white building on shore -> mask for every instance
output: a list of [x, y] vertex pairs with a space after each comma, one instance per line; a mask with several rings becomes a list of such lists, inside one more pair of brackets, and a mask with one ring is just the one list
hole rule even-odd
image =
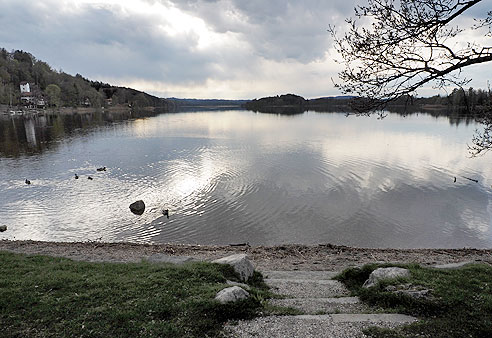
[[31, 92], [29, 83], [25, 81], [24, 81], [20, 83], [20, 90], [21, 94], [25, 93], [29, 93]]

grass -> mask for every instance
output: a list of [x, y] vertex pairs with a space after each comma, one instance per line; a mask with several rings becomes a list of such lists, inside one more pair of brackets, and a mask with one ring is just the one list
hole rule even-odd
[[[371, 305], [419, 317], [421, 321], [395, 329], [372, 328], [364, 332], [373, 337], [435, 337], [439, 338], [468, 337], [492, 337], [492, 266], [481, 264], [468, 265], [460, 269], [446, 270], [421, 267], [417, 265], [396, 265], [410, 269], [411, 277], [387, 280], [372, 288], [362, 289], [362, 285], [372, 271], [381, 265], [372, 264], [363, 267], [346, 270], [336, 278], [341, 281], [351, 290], [354, 295], [358, 295], [361, 299]], [[431, 297], [424, 299], [415, 299], [408, 296], [385, 291], [387, 285], [397, 285], [406, 283], [432, 290]]]
[[0, 252], [0, 323], [2, 337], [62, 337], [67, 336], [90, 337], [216, 337], [225, 321], [251, 318], [259, 314], [263, 309], [264, 300], [270, 296], [260, 274], [256, 273], [247, 283], [252, 286], [249, 299], [227, 304], [221, 304], [214, 300], [216, 293], [226, 286], [226, 280], [238, 281], [238, 277], [230, 266], [207, 263], [192, 263], [179, 266], [167, 264], [135, 263], [122, 264], [77, 262], [66, 259], [40, 256], [31, 256]]

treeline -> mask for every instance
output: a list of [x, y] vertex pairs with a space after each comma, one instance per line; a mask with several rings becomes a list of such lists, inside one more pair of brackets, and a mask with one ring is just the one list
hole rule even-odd
[[172, 97], [167, 99], [171, 101], [178, 107], [235, 107], [239, 107], [249, 101], [247, 100], [238, 100], [216, 99], [186, 99], [176, 98]]
[[283, 95], [280, 95], [255, 99], [244, 104], [245, 108], [250, 110], [257, 111], [264, 113], [287, 114], [300, 114], [308, 110], [323, 112], [346, 110], [350, 109], [350, 103], [353, 96], [347, 96], [325, 97], [313, 99], [306, 99], [300, 96], [292, 94], [287, 94]]
[[428, 98], [419, 98], [415, 100], [415, 103], [421, 105], [437, 105], [450, 106], [464, 109], [473, 112], [474, 112], [492, 108], [492, 94], [490, 90], [476, 89], [471, 88], [467, 89], [459, 88], [461, 89], [455, 88], [449, 95], [445, 96], [436, 95]]
[[[441, 96], [437, 95], [425, 98], [414, 98], [409, 96], [403, 97], [389, 103], [386, 108], [390, 110], [406, 108], [415, 110], [423, 108], [444, 109], [451, 111], [459, 110], [461, 114], [466, 114], [473, 115], [492, 112], [492, 92], [487, 90], [468, 88], [470, 89], [455, 89], [448, 95]], [[340, 109], [347, 111], [351, 111], [353, 101], [356, 97], [348, 96], [326, 97], [306, 100], [303, 97], [292, 94], [268, 97], [259, 99], [255, 99], [244, 104], [245, 109], [269, 113], [301, 113], [308, 110], [321, 111], [319, 112], [340, 111]]]
[[280, 95], [270, 97], [266, 97], [258, 99], [255, 99], [245, 103], [245, 108], [252, 110], [262, 109], [267, 107], [271, 108], [290, 107], [288, 106], [295, 107], [304, 107], [308, 101], [302, 97], [297, 95], [291, 94], [287, 94], [278, 96]]
[[53, 69], [45, 62], [37, 59], [30, 53], [18, 50], [10, 52], [1, 47], [0, 52], [0, 104], [7, 105], [21, 105], [20, 82], [28, 82], [34, 95], [41, 96], [48, 101], [48, 105], [54, 107], [76, 107], [80, 106], [101, 107], [111, 105], [124, 104], [133, 107], [155, 107], [168, 108], [169, 104], [166, 100], [133, 89], [113, 86], [109, 84], [96, 81], [90, 81], [79, 74], [73, 76], [62, 71], [57, 71]]

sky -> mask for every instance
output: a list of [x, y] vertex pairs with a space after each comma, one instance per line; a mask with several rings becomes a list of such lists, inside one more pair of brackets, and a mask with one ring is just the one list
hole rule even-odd
[[[339, 82], [337, 74], [343, 68], [333, 60], [339, 58], [332, 45], [333, 41], [327, 29], [331, 24], [343, 33], [345, 18], [352, 16], [354, 6], [366, 2], [361, 0], [133, 0], [0, 0], [0, 46], [9, 50], [17, 49], [29, 52], [58, 70], [74, 75], [78, 73], [90, 79], [133, 88], [161, 97], [247, 99], [289, 93], [294, 93], [307, 98], [341, 95], [334, 83]], [[466, 69], [461, 75], [474, 80], [469, 84], [475, 88], [486, 88], [492, 69], [489, 63]], [[486, 0], [468, 15], [479, 16], [492, 9]], [[424, 97], [438, 93], [432, 88], [424, 88], [418, 93]], [[471, 17], [463, 16], [461, 22], [471, 22]], [[467, 38], [474, 39], [474, 33], [470, 32]]]

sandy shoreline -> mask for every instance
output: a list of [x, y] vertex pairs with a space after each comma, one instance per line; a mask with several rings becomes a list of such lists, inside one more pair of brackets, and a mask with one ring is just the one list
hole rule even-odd
[[0, 250], [28, 254], [36, 254], [65, 257], [70, 259], [97, 262], [138, 262], [156, 253], [179, 256], [190, 256], [203, 260], [211, 260], [235, 253], [245, 253], [249, 255], [257, 269], [264, 270], [334, 270], [338, 271], [351, 266], [356, 266], [374, 262], [389, 262], [418, 263], [424, 265], [428, 265], [467, 261], [488, 263], [492, 265], [492, 249], [379, 249], [347, 247], [328, 244], [310, 245], [298, 245], [258, 246], [254, 247], [244, 246], [188, 245], [172, 244], [144, 244], [122, 243], [86, 242], [56, 242], [0, 240]]

